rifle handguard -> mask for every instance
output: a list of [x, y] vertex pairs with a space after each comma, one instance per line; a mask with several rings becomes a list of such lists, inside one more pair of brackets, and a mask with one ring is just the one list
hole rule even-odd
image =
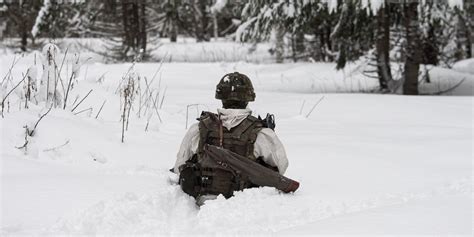
[[299, 182], [295, 181], [280, 174], [253, 161], [252, 161], [245, 157], [223, 148], [207, 144], [204, 147], [204, 152], [213, 160], [218, 163], [224, 163], [233, 169], [238, 171], [247, 176], [250, 181], [254, 184], [260, 186], [265, 186], [274, 187], [286, 193], [295, 192], [299, 187]]

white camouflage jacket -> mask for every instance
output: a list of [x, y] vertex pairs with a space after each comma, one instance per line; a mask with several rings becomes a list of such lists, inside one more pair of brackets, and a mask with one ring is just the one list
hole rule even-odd
[[[284, 174], [288, 166], [288, 161], [284, 147], [274, 131], [268, 128], [263, 128], [258, 134], [254, 146], [254, 153], [255, 157], [262, 157], [264, 162], [270, 165], [278, 168], [280, 174]], [[178, 153], [174, 168], [175, 173], [179, 173], [178, 167], [182, 165], [195, 154], [197, 153], [198, 146], [200, 137], [198, 123], [191, 126], [184, 137]], [[229, 130], [242, 122], [247, 116], [251, 115], [251, 109], [217, 109], [223, 124]]]

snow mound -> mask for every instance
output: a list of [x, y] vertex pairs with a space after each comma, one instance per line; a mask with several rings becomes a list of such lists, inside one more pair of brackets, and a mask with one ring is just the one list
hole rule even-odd
[[314, 196], [306, 194], [304, 190], [293, 194], [283, 194], [273, 188], [265, 187], [249, 189], [240, 192], [236, 192], [235, 196], [226, 200], [222, 195], [214, 200], [209, 200], [199, 209], [194, 203], [194, 199], [183, 193], [178, 185], [170, 185], [162, 186], [152, 194], [142, 195], [134, 193], [127, 193], [114, 200], [101, 201], [70, 218], [63, 218], [44, 233], [51, 234], [111, 235], [118, 234], [191, 234], [195, 233], [208, 234], [272, 234], [326, 219], [345, 216], [355, 213], [359, 213], [417, 202], [422, 202], [455, 195], [467, 195], [471, 193], [470, 183], [468, 179], [462, 179], [444, 186], [433, 189], [428, 192], [418, 193], [388, 194], [364, 200], [352, 201], [324, 201]]
[[464, 72], [472, 74], [474, 74], [474, 58], [470, 59], [462, 60], [458, 62], [457, 62], [453, 65], [453, 69], [460, 72]]
[[145, 194], [127, 193], [115, 200], [109, 201], [101, 201], [69, 219], [62, 219], [49, 229], [47, 232], [54, 234], [79, 234], [83, 235], [102, 234], [124, 234], [175, 233], [179, 233], [182, 225], [190, 225], [189, 215], [198, 211], [193, 201], [195, 200], [183, 194], [179, 186], [174, 185], [172, 186], [164, 186], [158, 190], [153, 194]]

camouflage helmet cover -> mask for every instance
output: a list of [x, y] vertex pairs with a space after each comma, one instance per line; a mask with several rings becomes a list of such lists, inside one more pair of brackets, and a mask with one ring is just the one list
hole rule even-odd
[[256, 96], [254, 90], [251, 80], [245, 75], [238, 72], [230, 73], [223, 76], [219, 83], [217, 84], [215, 98], [221, 100], [225, 100], [246, 101], [244, 102], [254, 101]]

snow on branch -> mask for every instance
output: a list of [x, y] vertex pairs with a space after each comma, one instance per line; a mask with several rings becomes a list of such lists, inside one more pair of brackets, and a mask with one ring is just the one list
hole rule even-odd
[[[362, 9], [367, 9], [367, 11], [371, 11], [374, 13], [372, 14], [377, 14], [377, 12], [380, 8], [384, 6], [385, 2], [385, 0], [361, 0], [361, 5]], [[333, 12], [337, 10], [338, 5], [338, 1], [330, 0], [324, 0], [323, 3], [324, 1], [327, 5], [329, 10], [329, 12]], [[352, 1], [350, 0], [346, 0], [342, 2], [344, 3], [342, 4], [347, 4], [348, 1]]]
[[254, 17], [249, 20], [241, 24], [240, 25], [237, 29], [235, 33], [235, 38], [237, 42], [241, 42], [244, 41], [243, 38], [244, 34], [248, 27], [258, 19], [257, 17]]
[[39, 27], [42, 23], [45, 17], [48, 13], [51, 7], [51, 5], [50, 0], [44, 0], [43, 5], [40, 10], [36, 18], [35, 22], [31, 31], [33, 37], [36, 37], [39, 31]]
[[448, 0], [448, 2], [449, 6], [453, 8], [456, 7], [460, 7], [458, 8], [463, 9], [463, 0]]
[[[362, 9], [367, 9], [367, 11], [372, 11], [373, 15], [377, 14], [378, 10], [383, 7], [384, 7], [385, 3], [385, 0], [361, 0], [361, 5]], [[334, 0], [323, 0], [323, 3], [327, 4], [329, 11], [329, 12], [333, 12], [337, 10], [338, 5], [338, 1]], [[451, 8], [458, 7], [463, 10], [463, 0], [447, 0], [448, 4]], [[418, 0], [421, 4], [425, 4], [427, 0]], [[398, 0], [394, 1], [393, 0], [390, 2], [399, 3], [399, 1]], [[342, 1], [343, 5], [347, 1], [352, 1], [350, 0], [349, 0]]]
[[214, 5], [210, 7], [210, 10], [212, 14], [220, 13], [224, 8], [227, 4], [227, 0], [217, 0], [215, 4]]

